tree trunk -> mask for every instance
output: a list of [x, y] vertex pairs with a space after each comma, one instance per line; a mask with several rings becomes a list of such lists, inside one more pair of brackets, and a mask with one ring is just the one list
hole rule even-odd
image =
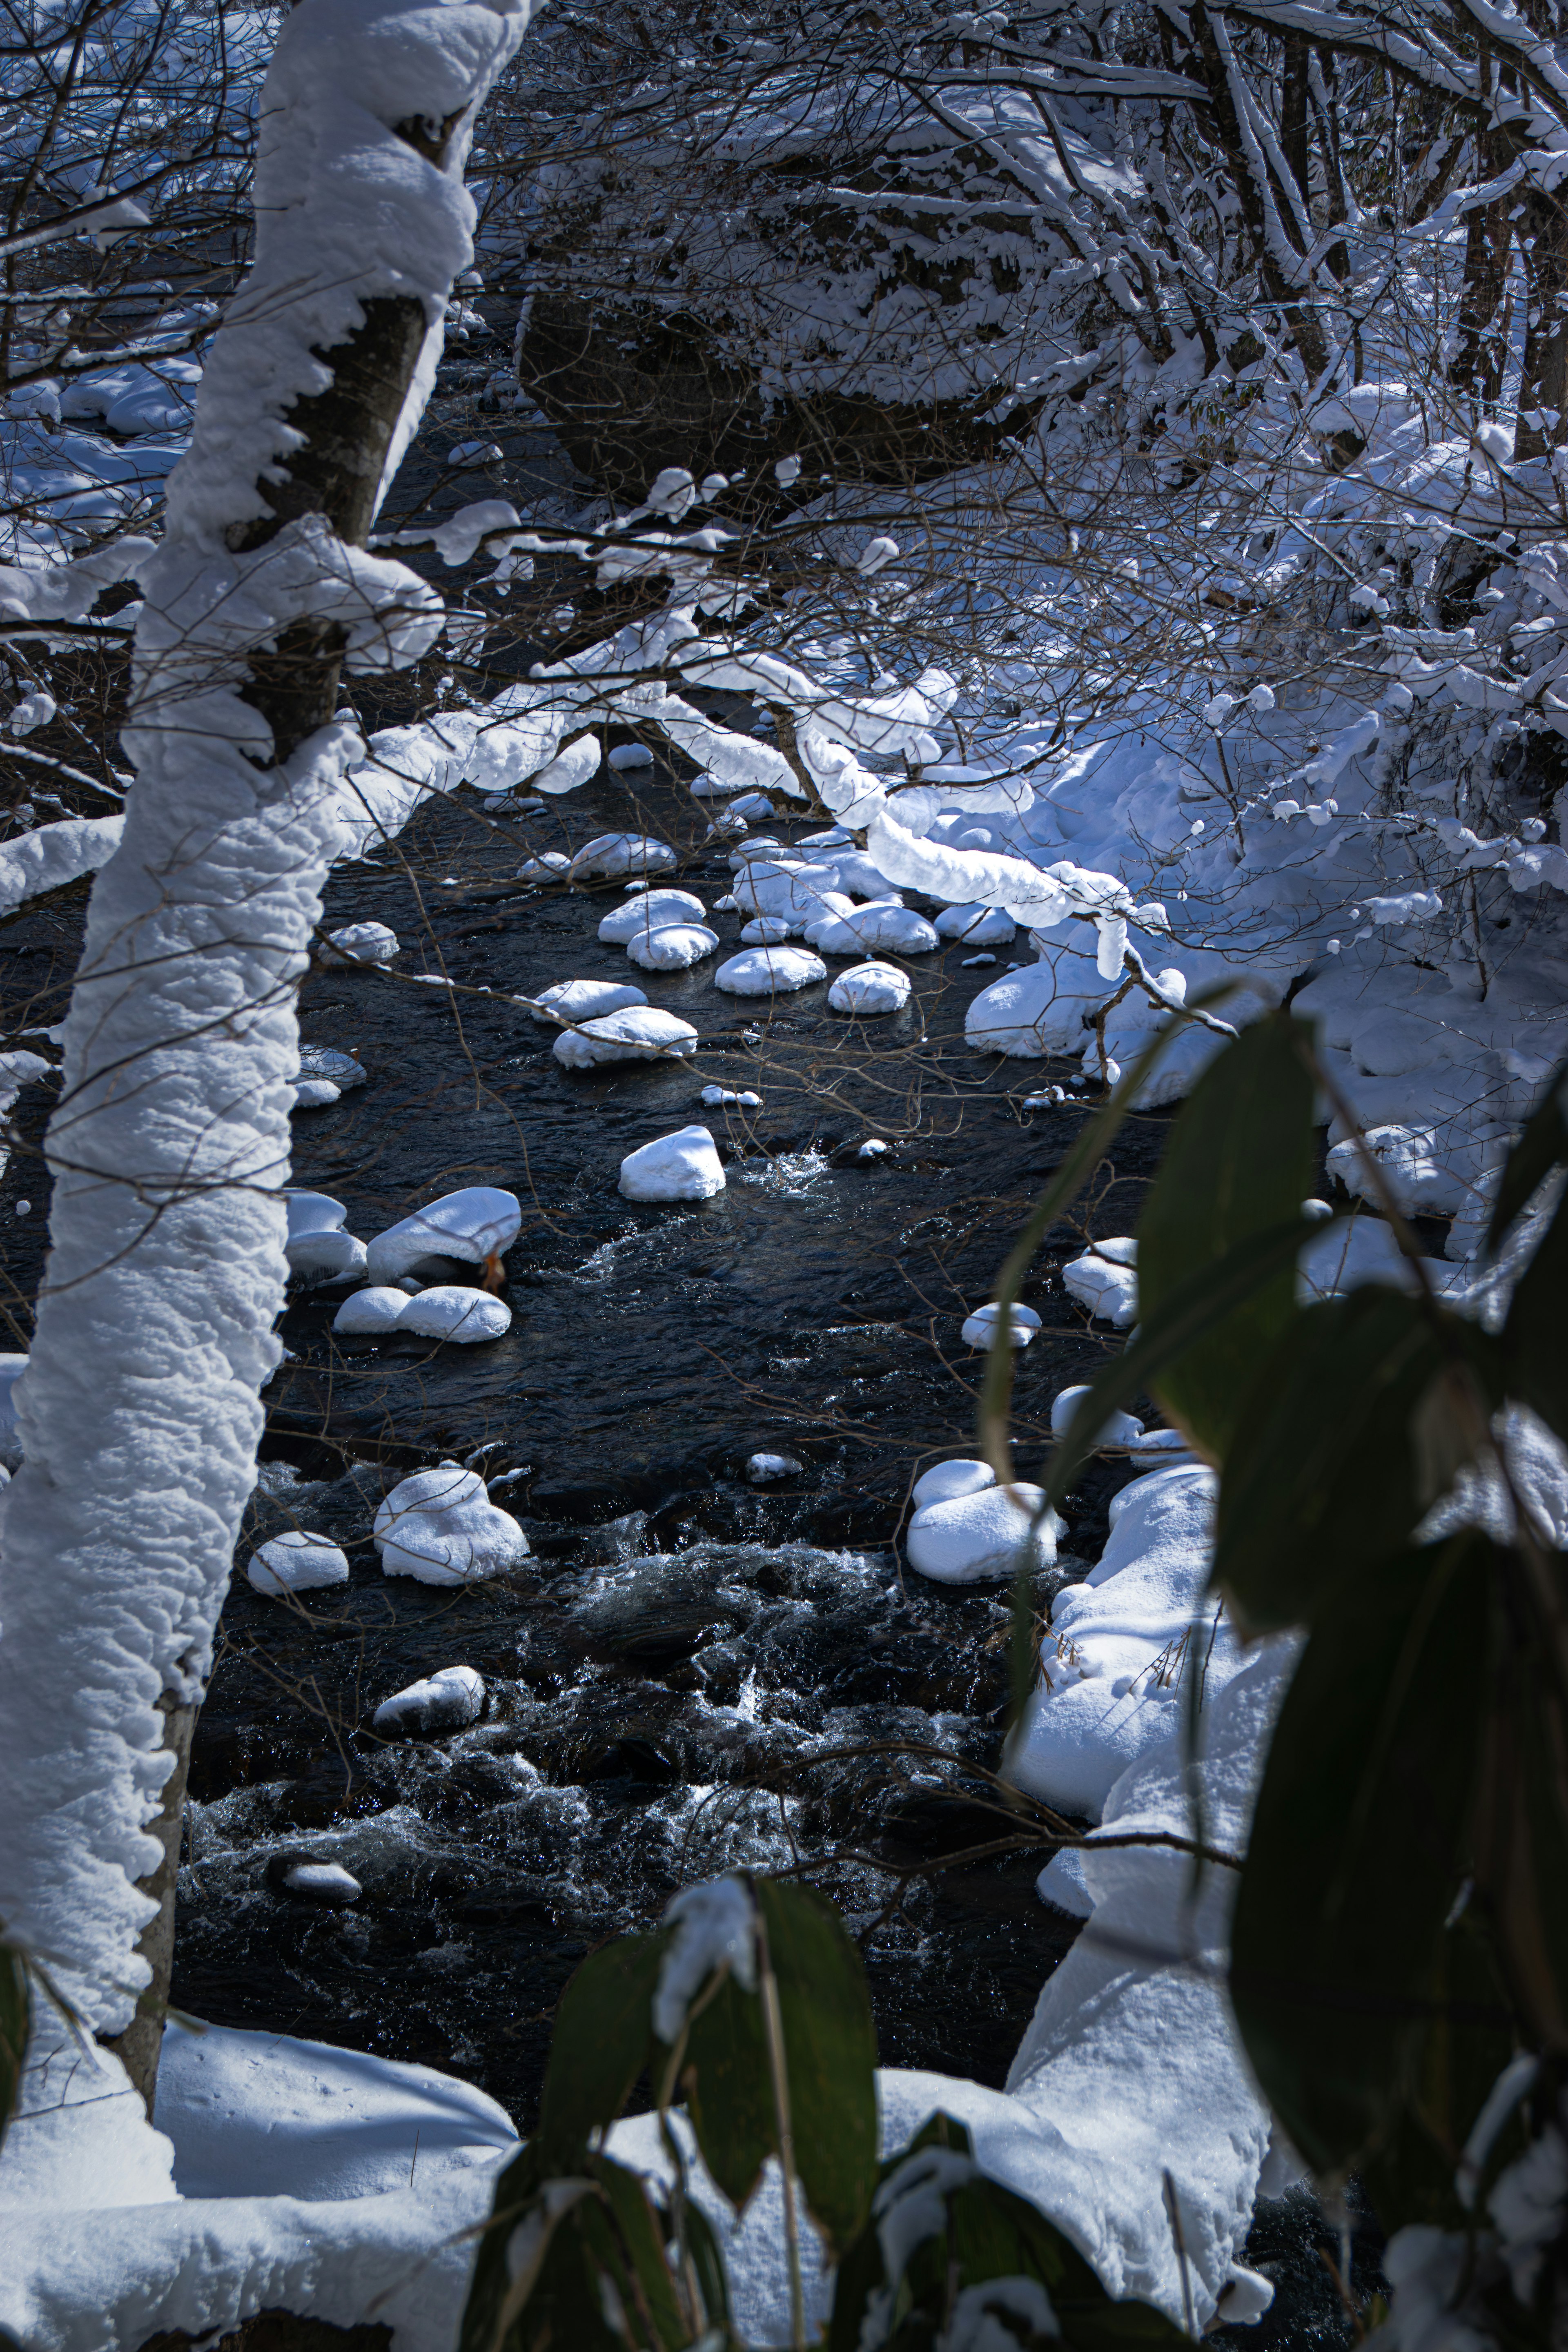
[[344, 659], [391, 667], [431, 641], [440, 605], [413, 575], [355, 552], [428, 395], [451, 279], [471, 257], [472, 210], [460, 181], [474, 110], [523, 31], [526, 0], [479, 0], [434, 11], [414, 0], [383, 0], [354, 18], [304, 0], [285, 22], [260, 109], [257, 260], [208, 360], [190, 450], [171, 479], [166, 540], [143, 566], [128, 747], [138, 771], [120, 850], [97, 880], [65, 1035], [64, 1090], [46, 1145], [55, 1178], [50, 1250], [28, 1370], [17, 1393], [25, 1465], [9, 1491], [0, 1583], [0, 1900], [10, 1933], [40, 1956], [79, 2016], [126, 2064], [82, 2089], [67, 2026], [39, 2000], [22, 2110], [0, 2154], [0, 2169], [69, 2183], [70, 2202], [94, 2203], [96, 2167], [112, 2166], [113, 2196], [169, 2194], [164, 2145], [126, 2116], [133, 2087], [150, 2104], [173, 1945], [173, 1885], [189, 1745], [263, 1422], [258, 1391], [278, 1363], [292, 1082], [299, 1065], [294, 1003], [330, 863], [344, 836], [340, 784], [358, 739], [333, 717]]

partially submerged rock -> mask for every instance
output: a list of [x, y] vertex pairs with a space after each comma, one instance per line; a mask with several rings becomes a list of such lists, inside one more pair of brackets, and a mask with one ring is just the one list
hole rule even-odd
[[711, 1134], [704, 1126], [693, 1125], [638, 1148], [621, 1161], [618, 1190], [628, 1198], [644, 1201], [691, 1201], [710, 1198], [725, 1189], [726, 1180]]
[[529, 1553], [528, 1539], [515, 1519], [490, 1502], [483, 1478], [449, 1460], [401, 1481], [380, 1504], [371, 1529], [386, 1575], [406, 1575], [431, 1585], [456, 1586], [485, 1580], [519, 1564]]
[[485, 1683], [480, 1674], [469, 1665], [458, 1664], [447, 1667], [394, 1694], [376, 1707], [371, 1720], [374, 1731], [384, 1738], [426, 1735], [460, 1729], [479, 1719], [485, 1702]]
[[349, 1581], [349, 1565], [344, 1552], [327, 1537], [304, 1530], [289, 1529], [261, 1545], [247, 1562], [247, 1579], [255, 1590], [272, 1598], [300, 1591], [341, 1585]]
[[398, 1223], [371, 1241], [366, 1254], [371, 1280], [383, 1285], [416, 1270], [427, 1260], [457, 1258], [481, 1265], [497, 1258], [516, 1238], [521, 1221], [521, 1207], [515, 1194], [500, 1188], [476, 1185], [447, 1194]]

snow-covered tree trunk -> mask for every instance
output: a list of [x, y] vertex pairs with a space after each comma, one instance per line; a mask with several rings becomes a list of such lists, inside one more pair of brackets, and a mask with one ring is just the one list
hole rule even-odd
[[[415, 658], [439, 629], [440, 602], [413, 574], [360, 551], [431, 388], [452, 277], [469, 260], [472, 210], [461, 179], [474, 110], [524, 30], [530, 0], [305, 0], [286, 21], [263, 94], [256, 183], [258, 260], [216, 343], [201, 390], [192, 447], [171, 480], [166, 539], [142, 564], [130, 746], [137, 770], [121, 848], [97, 881], [66, 1033], [63, 1092], [47, 1145], [55, 1181], [50, 1255], [19, 1412], [26, 1463], [8, 1492], [0, 1582], [0, 1918], [36, 1954], [100, 2041], [124, 2035], [170, 1947], [184, 1762], [263, 1423], [258, 1391], [276, 1365], [297, 1024], [294, 1001], [329, 865], [342, 838], [339, 788], [355, 734], [333, 716], [341, 670]], [[150, 2095], [160, 2027], [134, 2034], [88, 2084], [59, 2017], [42, 2008], [20, 2119], [0, 2165], [41, 2189], [68, 2164], [77, 2203], [150, 2194], [160, 2159], [131, 2084]]]

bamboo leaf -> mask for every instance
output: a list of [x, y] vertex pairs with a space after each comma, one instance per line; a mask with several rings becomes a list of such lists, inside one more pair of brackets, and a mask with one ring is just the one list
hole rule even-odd
[[759, 2182], [767, 2158], [778, 2152], [773, 2094], [760, 1999], [727, 1974], [705, 2004], [692, 2015], [680, 2086], [702, 2158], [716, 2183], [738, 2211], [743, 2210]]
[[761, 1880], [755, 1889], [778, 1990], [785, 2051], [795, 2167], [808, 2208], [836, 2257], [865, 2223], [877, 2176], [878, 2126], [875, 2079], [877, 2040], [863, 1965], [835, 1906], [813, 1888]]
[[1556, 1071], [1509, 1156], [1489, 1223], [1487, 1240], [1488, 1250], [1495, 1253], [1510, 1224], [1554, 1167], [1568, 1160], [1568, 1105], [1564, 1098], [1568, 1085], [1568, 1062]]
[[620, 1937], [585, 1959], [567, 1985], [559, 2003], [541, 2102], [538, 2140], [546, 2162], [556, 2170], [572, 2171], [587, 2150], [590, 2135], [616, 2121], [653, 2049], [651, 2003], [668, 1937], [660, 1933]]

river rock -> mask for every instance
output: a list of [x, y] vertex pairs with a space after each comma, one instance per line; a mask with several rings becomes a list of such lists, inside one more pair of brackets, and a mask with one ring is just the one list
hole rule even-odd
[[334, 1906], [358, 1902], [363, 1891], [360, 1882], [342, 1865], [327, 1862], [303, 1860], [289, 1862], [279, 1874], [279, 1884], [288, 1894]]
[[364, 1244], [342, 1229], [346, 1213], [345, 1205], [328, 1195], [304, 1191], [284, 1193], [288, 1222], [285, 1254], [291, 1276], [309, 1286], [362, 1277], [366, 1271], [367, 1256]]
[[994, 1485], [994, 1474], [988, 1463], [962, 1458], [935, 1465], [916, 1480], [910, 1495], [917, 1510], [933, 1503], [948, 1501], [981, 1491]]
[[1054, 1562], [1060, 1523], [1052, 1511], [1030, 1538], [1031, 1517], [1045, 1498], [1040, 1488], [1019, 1484], [1009, 1490], [991, 1486], [925, 1506], [916, 1512], [907, 1529], [906, 1547], [911, 1567], [934, 1580], [955, 1584], [1008, 1579], [1017, 1572], [1021, 1546], [1028, 1545], [1028, 1564], [1033, 1570]]
[[1138, 1320], [1138, 1303], [1135, 1238], [1116, 1237], [1095, 1244], [1082, 1255], [1062, 1266], [1062, 1277], [1066, 1288], [1099, 1319], [1108, 1320], [1118, 1329], [1126, 1329]]
[[1005, 911], [973, 903], [946, 907], [934, 918], [934, 927], [942, 940], [961, 941], [975, 948], [1010, 944], [1016, 936], [1016, 923]]
[[553, 1055], [566, 1068], [585, 1068], [616, 1062], [685, 1056], [697, 1051], [698, 1033], [692, 1024], [662, 1009], [646, 1004], [593, 1019], [574, 1029], [563, 1030], [554, 1042]]
[[488, 1291], [457, 1284], [431, 1286], [406, 1300], [396, 1324], [397, 1333], [432, 1338], [458, 1344], [470, 1344], [500, 1339], [510, 1328], [511, 1310], [506, 1302]]
[[739, 936], [743, 947], [781, 945], [790, 938], [793, 927], [785, 918], [768, 915], [753, 917], [742, 927]]
[[640, 893], [605, 915], [598, 926], [597, 936], [602, 942], [625, 946], [637, 935], [669, 923], [702, 923], [707, 910], [701, 898], [685, 890], [665, 887]]
[[746, 1475], [749, 1482], [754, 1485], [774, 1483], [803, 1475], [803, 1466], [797, 1458], [759, 1451], [749, 1458], [746, 1466]]
[[909, 975], [898, 967], [873, 960], [852, 968], [837, 977], [828, 992], [828, 1005], [835, 1011], [850, 1014], [869, 1015], [890, 1014], [902, 1010], [909, 1001], [912, 984]]
[[700, 924], [666, 924], [646, 931], [638, 931], [626, 943], [628, 959], [642, 968], [651, 971], [676, 971], [689, 968], [714, 953], [721, 943], [717, 933]]
[[574, 856], [567, 870], [570, 880], [610, 878], [667, 871], [678, 863], [674, 849], [650, 837], [631, 834], [606, 834], [591, 840]]
[[[1000, 1310], [998, 1304], [992, 1303], [982, 1307], [968, 1317], [962, 1327], [961, 1338], [964, 1344], [975, 1349], [989, 1349]], [[1030, 1344], [1041, 1327], [1041, 1318], [1033, 1310], [1015, 1301], [1009, 1311], [1009, 1335], [1013, 1347], [1021, 1349]]]
[[645, 992], [633, 984], [598, 980], [577, 979], [557, 982], [543, 990], [531, 1003], [536, 1019], [579, 1024], [615, 1013], [647, 1004]]
[[395, 933], [386, 925], [374, 921], [367, 921], [345, 927], [328, 934], [328, 952], [323, 960], [327, 961], [377, 966], [389, 964], [398, 955], [400, 943]]
[[878, 901], [862, 906], [847, 914], [837, 913], [808, 925], [805, 935], [809, 944], [825, 955], [862, 955], [879, 950], [921, 955], [935, 950], [941, 944], [936, 929], [924, 919], [898, 901]]
[[[1120, 1411], [1112, 1411], [1101, 1425], [1096, 1442], [1100, 1446], [1131, 1445], [1142, 1440], [1144, 1434], [1144, 1425], [1142, 1420]], [[1065, 1436], [1081, 1399], [1090, 1392], [1087, 1383], [1066, 1388], [1056, 1396], [1051, 1408], [1050, 1426], [1054, 1437]]]
[[333, 1332], [345, 1336], [366, 1337], [389, 1336], [395, 1330], [404, 1309], [410, 1302], [409, 1294], [399, 1286], [388, 1285], [369, 1286], [357, 1292], [345, 1300], [333, 1318]]
[[728, 960], [715, 972], [715, 985], [724, 992], [743, 996], [757, 996], [798, 991], [826, 977], [826, 967], [816, 954], [789, 945], [752, 949]]
[[447, 1667], [394, 1694], [376, 1707], [371, 1720], [374, 1731], [384, 1738], [435, 1734], [462, 1728], [478, 1720], [485, 1702], [484, 1678], [472, 1666], [458, 1664]]
[[383, 1285], [416, 1269], [422, 1261], [434, 1257], [461, 1259], [482, 1265], [503, 1252], [518, 1235], [522, 1212], [515, 1193], [498, 1188], [476, 1185], [447, 1194], [399, 1222], [368, 1244], [368, 1270], [374, 1282]]
[[483, 1479], [449, 1460], [404, 1479], [385, 1496], [375, 1513], [372, 1532], [386, 1575], [406, 1575], [431, 1585], [458, 1586], [485, 1580], [519, 1564], [529, 1555], [528, 1539], [515, 1519], [490, 1502]]
[[258, 1592], [276, 1598], [289, 1592], [345, 1584], [349, 1580], [349, 1563], [343, 1551], [326, 1536], [290, 1528], [263, 1544], [249, 1559], [246, 1571], [248, 1582]]
[[710, 1129], [696, 1124], [639, 1148], [621, 1160], [618, 1189], [629, 1199], [647, 1201], [691, 1201], [710, 1198], [725, 1189], [726, 1180]]

